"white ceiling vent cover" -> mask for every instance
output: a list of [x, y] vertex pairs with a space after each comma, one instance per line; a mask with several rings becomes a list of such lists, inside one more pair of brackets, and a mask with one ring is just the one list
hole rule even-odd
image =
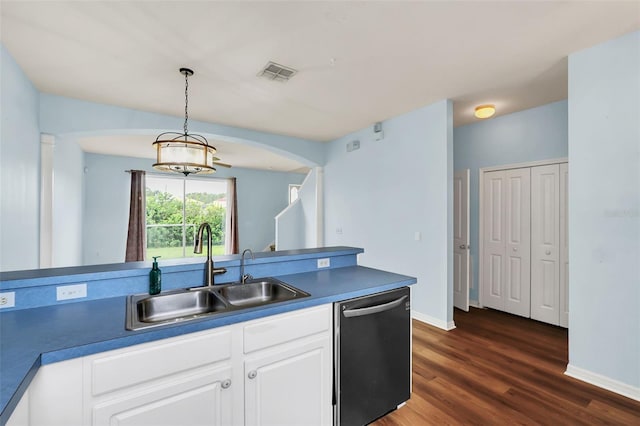
[[268, 62], [266, 66], [257, 75], [271, 80], [282, 82], [286, 82], [296, 74], [298, 70], [272, 62]]

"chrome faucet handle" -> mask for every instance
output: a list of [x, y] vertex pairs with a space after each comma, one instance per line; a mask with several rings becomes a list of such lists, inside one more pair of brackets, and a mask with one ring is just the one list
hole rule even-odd
[[252, 280], [254, 278], [251, 274], [244, 274], [241, 279], [241, 284], [245, 284], [247, 282], [245, 281]]

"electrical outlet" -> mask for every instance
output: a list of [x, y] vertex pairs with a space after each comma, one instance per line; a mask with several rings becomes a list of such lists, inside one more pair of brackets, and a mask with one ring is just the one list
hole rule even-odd
[[330, 267], [330, 258], [324, 258], [322, 259], [318, 259], [317, 262], [317, 268], [325, 268]]
[[7, 292], [3, 293], [0, 293], [0, 309], [3, 308], [7, 308], [14, 307], [15, 305], [15, 292]]
[[83, 284], [79, 284], [64, 286], [60, 286], [56, 287], [56, 291], [57, 301], [88, 297], [87, 296], [87, 287], [86, 283], [81, 283]]

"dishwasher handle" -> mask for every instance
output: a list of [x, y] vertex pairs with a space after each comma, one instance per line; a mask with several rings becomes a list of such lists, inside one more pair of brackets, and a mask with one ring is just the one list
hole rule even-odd
[[368, 315], [382, 312], [390, 310], [402, 304], [408, 296], [405, 295], [395, 300], [387, 303], [386, 303], [369, 307], [356, 309], [348, 309], [343, 311], [343, 315], [348, 318], [352, 317], [356, 317]]

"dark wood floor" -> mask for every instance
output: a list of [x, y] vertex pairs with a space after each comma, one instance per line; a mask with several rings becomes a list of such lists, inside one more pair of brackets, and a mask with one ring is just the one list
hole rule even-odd
[[454, 317], [457, 328], [447, 332], [414, 320], [413, 337], [413, 391], [411, 399], [406, 405], [374, 423], [376, 426], [399, 425], [448, 425], [471, 424], [494, 425], [534, 424], [557, 425], [592, 425], [597, 424], [640, 425], [640, 403], [563, 375], [568, 361], [567, 330], [496, 311], [471, 308], [469, 314], [456, 309]]

